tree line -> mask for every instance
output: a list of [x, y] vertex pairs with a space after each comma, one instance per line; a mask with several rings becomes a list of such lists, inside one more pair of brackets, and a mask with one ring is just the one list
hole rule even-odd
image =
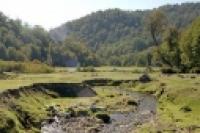
[[193, 21], [191, 25], [182, 30], [179, 29], [175, 26], [169, 23], [165, 23], [167, 22], [165, 15], [162, 12], [158, 11], [154, 11], [149, 17], [149, 24], [148, 24], [151, 35], [154, 42], [154, 48], [152, 54], [154, 61], [158, 65], [175, 69], [179, 72], [200, 72], [200, 21], [200, 17], [198, 17]]
[[103, 65], [126, 66], [130, 66], [134, 65], [141, 66], [160, 66], [175, 67], [175, 68], [187, 71], [199, 67], [199, 62], [198, 58], [199, 54], [199, 19], [196, 17], [200, 16], [200, 3], [186, 3], [188, 4], [176, 5], [167, 5], [154, 10], [136, 11], [123, 11], [119, 9], [111, 9], [104, 11], [98, 11], [79, 19], [65, 24], [49, 32], [39, 26], [30, 26], [21, 22], [20, 20], [14, 20], [7, 17], [2, 13], [0, 13], [0, 59], [7, 61], [32, 61], [41, 62], [55, 66], [96, 66]]
[[[176, 28], [181, 32], [183, 30], [195, 20], [200, 14], [200, 3], [186, 3], [179, 5], [168, 5], [157, 8], [159, 9], [147, 10], [129, 11], [125, 11], [118, 9], [110, 9], [103, 11], [98, 11], [81, 18], [77, 20], [74, 20], [63, 25], [50, 31], [50, 34], [53, 39], [58, 42], [62, 42], [65, 39], [71, 35], [76, 36], [84, 40], [86, 45], [96, 56], [98, 64], [104, 65], [127, 66], [135, 65], [140, 66], [145, 66], [148, 64], [148, 60], [153, 57], [150, 53], [154, 46], [154, 41], [151, 36], [148, 26], [149, 17], [155, 10], [159, 10], [165, 16], [163, 21], [167, 24], [167, 23]], [[158, 63], [156, 64], [152, 59], [152, 65], [159, 65]], [[160, 39], [158, 43], [162, 43]]]

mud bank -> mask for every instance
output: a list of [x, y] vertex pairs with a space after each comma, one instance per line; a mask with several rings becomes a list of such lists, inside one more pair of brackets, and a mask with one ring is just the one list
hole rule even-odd
[[85, 84], [87, 84], [93, 86], [118, 86], [123, 83], [132, 83], [140, 81], [138, 80], [119, 80], [105, 79], [93, 79], [91, 80], [86, 80], [82, 82]]
[[96, 94], [94, 90], [92, 90], [90, 86], [79, 83], [42, 83], [38, 84], [34, 84], [29, 86], [21, 87], [17, 89], [10, 89], [1, 93], [0, 94], [0, 128], [0, 132], [3, 133], [17, 132], [29, 130], [40, 130], [41, 124], [41, 123], [48, 115], [48, 111], [46, 111], [45, 107], [47, 104], [48, 100], [65, 97], [91, 97], [96, 96]]
[[79, 83], [41, 83], [37, 84], [34, 84], [30, 86], [21, 87], [18, 89], [10, 89], [1, 93], [0, 96], [0, 100], [2, 100], [6, 98], [18, 98], [23, 94], [31, 93], [34, 92], [38, 92], [43, 93], [49, 95], [53, 97], [91, 97], [96, 95], [95, 91], [94, 91], [87, 85], [86, 85]]

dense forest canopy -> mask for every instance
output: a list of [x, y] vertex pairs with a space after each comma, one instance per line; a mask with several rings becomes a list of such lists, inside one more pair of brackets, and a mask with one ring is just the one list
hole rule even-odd
[[[119, 9], [110, 9], [103, 11], [98, 11], [76, 20], [74, 20], [63, 25], [48, 32], [39, 26], [31, 27], [22, 23], [20, 20], [14, 20], [7, 17], [2, 13], [0, 15], [0, 60], [27, 61], [32, 61], [37, 60], [51, 65], [70, 66], [110, 65], [125, 66], [135, 65], [144, 66], [148, 64], [151, 65], [159, 65], [164, 64], [160, 61], [159, 56], [155, 56], [156, 51], [160, 51], [164, 55], [163, 58], [170, 59], [175, 57], [174, 53], [180, 50], [180, 59], [182, 59], [180, 63], [185, 64], [189, 61], [190, 67], [193, 63], [188, 59], [192, 56], [187, 50], [190, 45], [189, 39], [193, 42], [191, 46], [197, 47], [199, 43], [194, 44], [195, 37], [199, 35], [199, 27], [196, 26], [197, 31], [194, 31], [191, 25], [198, 25], [197, 22], [193, 22], [200, 14], [200, 3], [187, 3], [179, 5], [168, 5], [160, 7], [157, 9], [140, 11], [123, 11]], [[159, 37], [161, 46], [157, 49], [154, 48], [154, 41], [152, 38], [148, 28], [149, 15], [151, 14], [156, 10], [162, 12], [164, 14], [166, 22], [172, 27], [163, 32]], [[177, 43], [173, 41], [173, 51], [169, 48], [170, 55], [166, 55], [165, 51], [168, 46], [169, 39], [172, 34]], [[194, 32], [195, 36], [189, 35]], [[172, 64], [178, 65], [174, 61]], [[189, 40], [187, 44], [185, 40]], [[185, 31], [187, 26], [187, 32]]]
[[143, 66], [147, 64], [147, 58], [148, 54], [152, 51], [153, 41], [150, 34], [149, 30], [147, 28], [149, 15], [155, 10], [161, 11], [165, 16], [166, 23], [167, 23], [175, 27], [180, 31], [184, 30], [196, 17], [200, 16], [200, 3], [186, 3], [179, 5], [168, 5], [160, 7], [158, 9], [139, 11], [123, 11], [119, 9], [110, 9], [103, 11], [98, 11], [74, 21], [68, 22], [61, 26], [50, 31], [50, 34], [53, 40], [57, 42], [62, 41], [71, 35], [77, 36], [85, 40], [86, 44], [88, 48], [95, 52], [98, 58], [98, 62], [101, 64], [122, 66], [127, 65], [141, 65]]

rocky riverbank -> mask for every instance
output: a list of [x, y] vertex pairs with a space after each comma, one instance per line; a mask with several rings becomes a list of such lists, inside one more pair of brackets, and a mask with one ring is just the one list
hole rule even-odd
[[[126, 95], [128, 95], [137, 99], [137, 104], [133, 105], [130, 104], [129, 106], [138, 106], [133, 111], [123, 112], [114, 111], [112, 112], [106, 112], [104, 117], [108, 117], [109, 121], [106, 122], [102, 119], [98, 119], [97, 115], [84, 113], [84, 111], [78, 113], [78, 115], [70, 114], [73, 112], [67, 113], [68, 116], [64, 115], [64, 116], [59, 114], [59, 113], [53, 118], [53, 122], [47, 122], [42, 126], [41, 131], [43, 133], [96, 133], [128, 133], [134, 130], [135, 127], [146, 122], [149, 122], [154, 120], [156, 112], [156, 100], [154, 96], [150, 95], [143, 94], [131, 92], [126, 92]], [[89, 111], [91, 111], [91, 108], [89, 108]], [[97, 114], [98, 112], [94, 113]]]

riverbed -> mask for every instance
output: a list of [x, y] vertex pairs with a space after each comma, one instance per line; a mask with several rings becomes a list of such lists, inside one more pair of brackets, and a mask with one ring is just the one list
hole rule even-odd
[[137, 109], [134, 111], [124, 112], [114, 111], [109, 113], [110, 119], [111, 119], [110, 123], [105, 123], [99, 122], [96, 118], [89, 116], [83, 116], [67, 118], [67, 119], [63, 117], [56, 117], [56, 121], [55, 121], [51, 123], [44, 124], [41, 129], [41, 133], [129, 133], [133, 131], [137, 126], [147, 122], [153, 122], [155, 118], [156, 112], [156, 99], [153, 95], [147, 94], [143, 94], [136, 92], [132, 92], [124, 91], [122, 92], [127, 94], [125, 95], [128, 95], [137, 99], [138, 103]]

